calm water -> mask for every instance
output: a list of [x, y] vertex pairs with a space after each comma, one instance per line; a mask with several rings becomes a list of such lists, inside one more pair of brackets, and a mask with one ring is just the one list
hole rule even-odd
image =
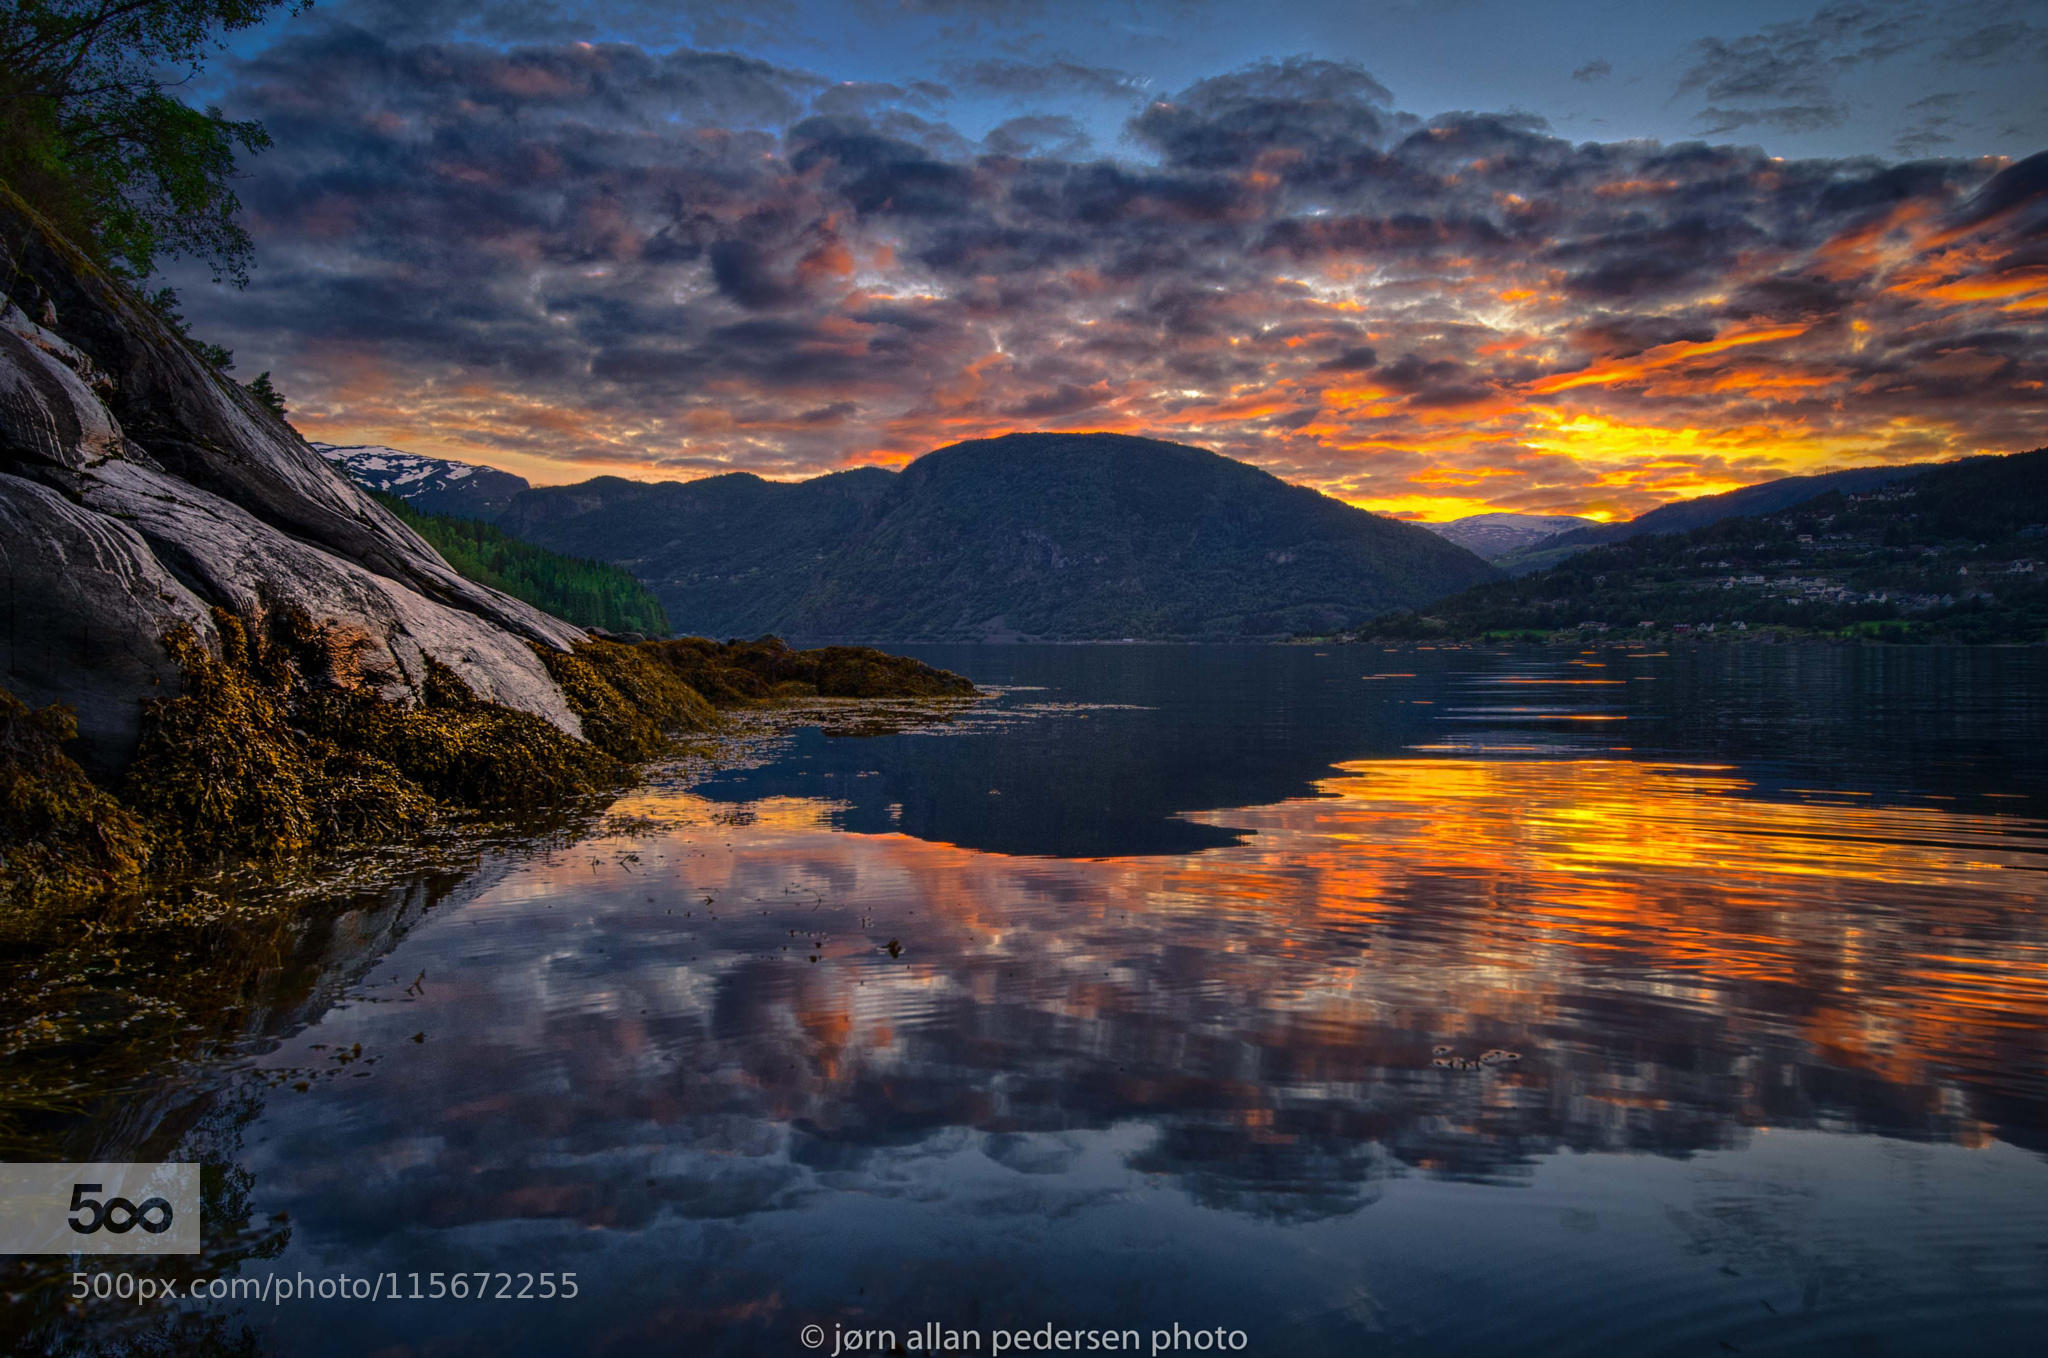
[[646, 788], [617, 809], [643, 820], [569, 848], [496, 854], [475, 874], [336, 906], [287, 965], [293, 1001], [259, 1013], [239, 1053], [70, 1138], [66, 1158], [196, 1158], [231, 1164], [237, 1229], [208, 1222], [215, 1267], [240, 1276], [574, 1271], [577, 1300], [230, 1303], [157, 1319], [284, 1354], [801, 1354], [800, 1328], [1095, 1327], [1240, 1329], [1258, 1355], [2032, 1351], [2048, 1308], [2048, 658], [2037, 653], [1730, 649], [1685, 654], [1102, 647], [926, 649], [921, 654], [1002, 691], [953, 726], [858, 739], [806, 731], [702, 785]]

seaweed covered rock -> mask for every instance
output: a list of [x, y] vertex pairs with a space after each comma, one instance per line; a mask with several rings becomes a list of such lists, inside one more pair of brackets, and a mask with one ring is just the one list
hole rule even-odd
[[671, 733], [706, 729], [714, 719], [714, 710], [704, 693], [662, 660], [663, 652], [651, 643], [627, 644], [592, 639], [566, 654], [537, 649], [536, 653], [562, 687], [581, 718], [584, 737], [599, 748], [620, 759], [639, 763], [666, 751]]
[[30, 898], [45, 893], [76, 893], [120, 885], [134, 879], [148, 861], [148, 835], [142, 824], [106, 792], [94, 784], [62, 748], [75, 734], [75, 719], [68, 708], [57, 704], [34, 712], [12, 694], [0, 688], [0, 900]]
[[417, 704], [436, 666], [445, 667], [482, 700], [538, 717], [568, 735], [580, 735], [579, 719], [533, 648], [562, 652], [584, 639], [581, 630], [457, 574], [418, 536], [324, 461], [287, 424], [206, 362], [128, 287], [97, 269], [4, 188], [0, 188], [0, 533], [5, 612], [0, 618], [0, 682], [34, 708], [61, 701], [76, 710], [78, 761], [102, 778], [128, 765], [142, 737], [141, 701], [175, 695], [186, 668], [163, 643], [173, 633], [220, 658], [216, 608], [261, 635], [281, 613], [316, 617], [348, 637], [356, 685], [388, 701]]
[[259, 632], [223, 608], [204, 614], [205, 633], [179, 622], [162, 638], [178, 682], [141, 706], [137, 751], [112, 796], [62, 750], [76, 730], [68, 708], [34, 710], [0, 689], [0, 902], [89, 894], [169, 874], [284, 870], [301, 857], [408, 838], [451, 817], [533, 811], [616, 788], [636, 765], [671, 752], [677, 734], [705, 730], [718, 720], [715, 708], [812, 696], [955, 697], [974, 693], [969, 681], [919, 663], [854, 647], [797, 653], [772, 637], [753, 642], [582, 642], [571, 653], [534, 648], [580, 722], [580, 738], [539, 717], [484, 699], [453, 668], [428, 658], [426, 678], [410, 701], [394, 701], [363, 679], [369, 640], [352, 629], [293, 610], [274, 611]]
[[412, 834], [452, 812], [543, 806], [614, 785], [628, 769], [619, 759], [533, 715], [481, 700], [452, 669], [435, 664], [417, 703], [394, 703], [364, 688], [319, 682], [336, 661], [333, 633], [298, 615], [286, 615], [269, 635], [250, 636], [239, 620], [223, 611], [214, 614], [218, 655], [185, 629], [166, 638], [183, 673], [180, 693], [147, 703], [137, 754], [121, 786], [122, 799], [152, 835], [157, 867], [197, 868], [266, 864], [300, 854]]
[[115, 888], [154, 874], [275, 866], [307, 854], [405, 838], [453, 813], [538, 808], [617, 786], [634, 765], [667, 752], [676, 733], [707, 728], [717, 705], [793, 696], [914, 696], [973, 692], [965, 679], [857, 647], [795, 653], [778, 640], [635, 644], [598, 638], [459, 574], [410, 528], [328, 465], [280, 417], [210, 365], [127, 286], [99, 271], [0, 185], [0, 901]]
[[478, 698], [454, 671], [436, 665], [422, 702], [412, 707], [384, 702], [358, 692], [332, 691], [314, 694], [301, 704], [303, 725], [351, 754], [388, 763], [424, 794], [452, 805], [483, 810], [532, 809], [615, 785], [630, 772], [630, 762], [594, 743], [570, 737], [546, 721]]
[[691, 687], [716, 703], [731, 703], [806, 696], [854, 698], [971, 696], [976, 690], [970, 680], [916, 660], [858, 646], [832, 646], [808, 650], [794, 650], [778, 637], [768, 636], [752, 641], [714, 642], [700, 637], [645, 644], [645, 648]]

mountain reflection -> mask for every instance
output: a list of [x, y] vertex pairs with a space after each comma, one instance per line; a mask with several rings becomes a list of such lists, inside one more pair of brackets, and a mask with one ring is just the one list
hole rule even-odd
[[[1237, 1320], [1285, 1352], [1353, 1353], [1385, 1324], [1430, 1352], [1646, 1351], [1682, 1323], [1741, 1347], [1826, 1333], [1976, 1334], [1988, 1352], [2037, 1319], [2048, 1137], [2048, 826], [2041, 819], [2042, 660], [2018, 654], [1516, 654], [1023, 648], [966, 665], [1005, 694], [948, 726], [857, 740], [803, 732], [702, 785], [645, 787], [590, 836], [486, 853], [481, 871], [319, 914], [259, 985], [236, 1054], [73, 1130], [73, 1158], [120, 1158], [132, 1146], [232, 1162], [278, 1269], [407, 1275], [451, 1268], [585, 1269], [586, 1298], [553, 1311], [358, 1306], [324, 1329], [288, 1312], [244, 1312], [265, 1347], [297, 1353], [783, 1352], [803, 1322]], [[1513, 1307], [1465, 1306], [1474, 1277]]]
[[1765, 801], [1729, 769], [1605, 760], [1542, 762], [1398, 760], [1348, 764], [1305, 799], [1214, 814], [1257, 835], [1199, 854], [1079, 862], [997, 857], [898, 835], [852, 836], [829, 829], [830, 803], [775, 798], [735, 811], [687, 793], [649, 793], [620, 808], [676, 827], [634, 840], [597, 841], [516, 874], [441, 933], [458, 954], [425, 959], [425, 994], [343, 1024], [373, 1050], [399, 1049], [385, 1027], [428, 1034], [347, 1104], [349, 1155], [312, 1154], [338, 1133], [323, 1122], [276, 1168], [329, 1219], [381, 1222], [403, 1194], [407, 1217], [437, 1226], [533, 1216], [628, 1228], [666, 1209], [715, 1218], [795, 1203], [824, 1186], [907, 1189], [904, 1159], [973, 1135], [989, 1160], [1054, 1183], [1084, 1151], [1077, 1134], [1143, 1124], [1125, 1162], [1210, 1206], [1291, 1221], [1357, 1211], [1397, 1172], [1511, 1183], [1537, 1158], [1563, 1148], [1680, 1153], [1738, 1145], [1762, 1126], [1820, 1127], [1980, 1145], [1994, 1138], [2040, 1145], [2048, 987], [2041, 843], [1979, 816]]

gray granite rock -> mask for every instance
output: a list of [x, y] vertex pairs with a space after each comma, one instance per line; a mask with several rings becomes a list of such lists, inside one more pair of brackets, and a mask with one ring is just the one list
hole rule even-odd
[[535, 608], [458, 576], [427, 544], [321, 458], [292, 429], [196, 355], [156, 314], [5, 197], [0, 197], [0, 543], [0, 680], [30, 704], [65, 701], [78, 710], [81, 758], [99, 773], [117, 770], [134, 750], [143, 699], [175, 692], [179, 679], [160, 638], [181, 622], [216, 645], [211, 609], [223, 608], [260, 633], [284, 612], [297, 612], [328, 631], [351, 663], [333, 682], [368, 683], [391, 700], [411, 701], [424, 681], [429, 657], [449, 666], [483, 698], [540, 715], [575, 735], [581, 726], [529, 643], [565, 650], [585, 634]]

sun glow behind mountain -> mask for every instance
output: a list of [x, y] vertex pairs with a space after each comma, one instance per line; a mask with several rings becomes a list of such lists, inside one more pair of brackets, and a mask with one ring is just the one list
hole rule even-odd
[[[955, 61], [949, 81], [859, 79], [736, 51], [656, 44], [514, 34], [359, 4], [291, 28], [236, 67], [226, 101], [277, 138], [243, 193], [262, 254], [251, 294], [202, 301], [204, 325], [280, 374], [309, 436], [452, 456], [556, 483], [603, 471], [659, 479], [744, 469], [786, 479], [863, 463], [895, 466], [940, 445], [1022, 429], [1127, 432], [1200, 444], [1384, 513], [1440, 520], [1489, 509], [1626, 518], [1667, 501], [1841, 465], [1937, 459], [2036, 446], [2048, 407], [2048, 156], [1781, 156], [1707, 141], [1569, 140], [1532, 113], [1409, 111], [1364, 65], [1281, 55], [1156, 89], [1103, 66]], [[1679, 88], [1743, 87], [1703, 42]], [[925, 60], [908, 49], [848, 51], [848, 64]], [[992, 9], [972, 40], [985, 47], [1007, 29]], [[997, 100], [1014, 117], [970, 136]]]

